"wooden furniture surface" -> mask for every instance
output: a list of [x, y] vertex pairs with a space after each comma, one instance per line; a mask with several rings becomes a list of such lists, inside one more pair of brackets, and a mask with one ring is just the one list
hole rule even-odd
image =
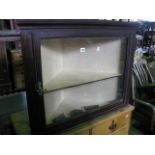
[[19, 90], [24, 89], [25, 85], [24, 80], [24, 75], [23, 62], [23, 58], [22, 51], [20, 50], [12, 50], [11, 53], [12, 66], [13, 74], [14, 88], [15, 90]]
[[92, 121], [90, 121], [72, 129], [66, 132], [62, 134], [73, 135], [128, 135], [129, 128], [130, 126], [130, 122], [132, 114], [133, 108], [134, 110], [133, 106], [129, 105], [125, 107], [109, 114], [103, 117], [103, 116]]
[[[133, 109], [134, 110], [133, 106], [129, 105], [119, 110], [114, 112], [103, 117], [103, 116], [99, 118], [77, 126], [67, 131], [62, 133], [62, 134], [67, 135], [128, 135], [129, 130], [130, 126], [130, 122], [132, 114]], [[11, 116], [11, 120], [13, 128], [16, 134], [21, 135], [26, 134], [30, 134], [29, 122], [28, 120], [27, 111], [20, 111], [22, 112], [13, 113]]]
[[20, 41], [20, 32], [15, 30], [6, 30], [8, 31], [4, 30], [6, 31], [0, 31], [0, 94], [4, 95], [2, 94], [13, 92], [12, 86], [11, 71], [11, 67], [10, 69], [11, 64], [9, 58], [9, 54], [8, 54], [11, 47], [12, 49], [12, 43], [15, 43]]

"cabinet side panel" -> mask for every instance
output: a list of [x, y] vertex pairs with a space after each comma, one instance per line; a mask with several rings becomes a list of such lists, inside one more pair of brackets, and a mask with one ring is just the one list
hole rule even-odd
[[27, 98], [28, 108], [29, 118], [31, 130], [32, 135], [33, 134], [40, 134], [45, 123], [44, 113], [43, 100], [43, 96], [39, 96], [37, 92], [37, 74], [35, 73], [39, 72], [36, 70], [35, 61], [35, 56], [33, 51], [33, 47], [32, 43], [33, 43], [31, 34], [30, 32], [22, 31], [22, 44], [24, 60], [25, 76]]

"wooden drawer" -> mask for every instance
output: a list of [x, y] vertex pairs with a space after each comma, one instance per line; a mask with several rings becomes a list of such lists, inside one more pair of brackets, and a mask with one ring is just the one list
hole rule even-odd
[[111, 135], [128, 135], [130, 125], [129, 124], [121, 128], [110, 134]]
[[25, 86], [24, 73], [23, 60], [23, 56], [21, 50], [13, 50], [11, 51], [12, 65], [13, 77], [15, 91], [16, 90], [24, 89]]
[[79, 125], [78, 127], [74, 127], [74, 128], [69, 130], [64, 133], [61, 134], [70, 135], [90, 135], [92, 132], [92, 130], [90, 126], [86, 123], [87, 124]]
[[126, 107], [121, 109], [105, 116], [101, 117], [91, 121], [89, 121], [78, 126], [62, 134], [75, 135], [127, 135], [130, 125], [131, 115], [134, 108], [132, 106], [128, 106]]
[[116, 131], [128, 124], [129, 124], [131, 115], [131, 113], [129, 112], [122, 114], [109, 119], [98, 122], [95, 126], [94, 128], [93, 126], [92, 133], [94, 135], [102, 135], [111, 134]]
[[71, 135], [90, 135], [90, 130], [84, 130], [82, 131], [76, 131], [72, 133], [69, 134]]

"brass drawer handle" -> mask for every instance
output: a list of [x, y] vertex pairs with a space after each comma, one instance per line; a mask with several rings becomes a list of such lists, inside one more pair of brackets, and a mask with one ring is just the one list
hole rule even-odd
[[117, 125], [113, 119], [111, 126], [110, 124], [109, 129], [111, 130], [115, 130], [117, 126]]

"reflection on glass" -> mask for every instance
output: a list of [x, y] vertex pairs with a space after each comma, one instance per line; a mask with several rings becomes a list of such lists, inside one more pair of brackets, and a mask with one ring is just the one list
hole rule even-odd
[[116, 100], [122, 98], [122, 82], [121, 77], [124, 71], [124, 67], [125, 39], [119, 38], [110, 38], [94, 37], [90, 38], [66, 38], [46, 39], [42, 40], [41, 45], [42, 76], [43, 82], [45, 109], [46, 119], [47, 125], [55, 121], [62, 121], [72, 116], [77, 116], [84, 113], [88, 110], [94, 109], [107, 104], [111, 101]]

